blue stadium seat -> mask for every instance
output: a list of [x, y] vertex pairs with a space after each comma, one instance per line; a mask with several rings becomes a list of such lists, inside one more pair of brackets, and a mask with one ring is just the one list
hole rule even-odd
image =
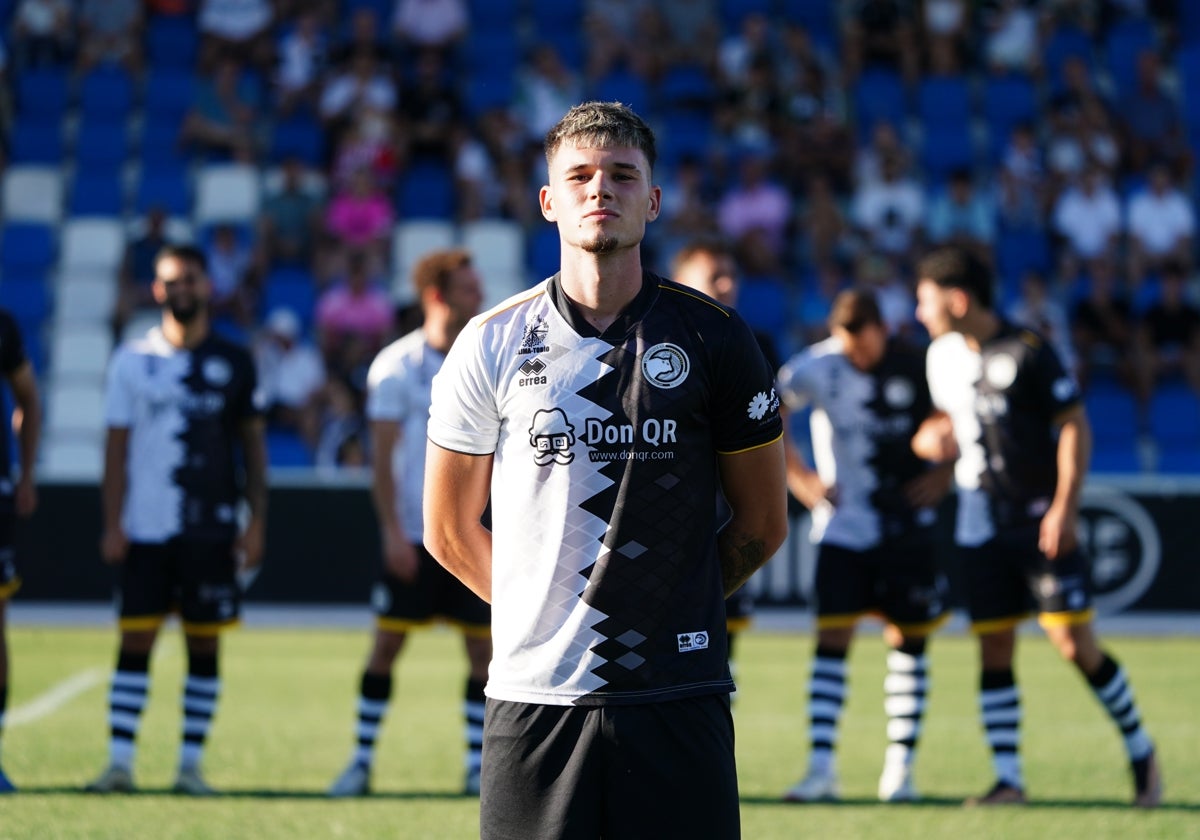
[[658, 138], [658, 153], [665, 166], [675, 165], [684, 157], [704, 157], [713, 150], [715, 132], [709, 114], [701, 111], [685, 110], [670, 110], [662, 114], [662, 128]]
[[1194, 476], [1200, 473], [1200, 448], [1161, 448], [1157, 468], [1158, 473]]
[[33, 118], [43, 122], [55, 121], [61, 119], [69, 103], [70, 93], [68, 72], [63, 68], [38, 68], [18, 74], [16, 81], [16, 105], [20, 118]]
[[1115, 87], [1118, 98], [1134, 89], [1136, 85], [1136, 69], [1139, 54], [1145, 50], [1157, 51], [1157, 38], [1153, 24], [1148, 18], [1130, 17], [1116, 21], [1108, 31], [1105, 40], [1106, 65]]
[[1076, 56], [1082, 58], [1094, 73], [1095, 68], [1092, 39], [1085, 30], [1071, 24], [1064, 24], [1056, 28], [1048, 38], [1042, 55], [1045, 72], [1052, 94], [1061, 90], [1063, 78], [1062, 73], [1064, 65], [1069, 57]]
[[401, 219], [453, 219], [456, 205], [455, 185], [452, 171], [443, 163], [430, 160], [418, 160], [402, 173], [397, 190], [396, 209]]
[[0, 306], [12, 314], [17, 321], [23, 324], [41, 324], [51, 310], [48, 286], [43, 276], [36, 274], [12, 274], [6, 273], [0, 284]]
[[917, 115], [926, 128], [968, 124], [972, 115], [971, 95], [968, 80], [962, 76], [927, 76], [919, 82], [916, 95]]
[[192, 196], [187, 170], [181, 167], [147, 165], [143, 170], [135, 191], [134, 210], [141, 215], [156, 207], [164, 207], [169, 216], [190, 216], [192, 207]]
[[584, 0], [529, 0], [528, 14], [539, 39], [557, 41], [559, 35], [579, 31], [583, 23], [584, 15]]
[[859, 136], [863, 140], [869, 138], [875, 125], [880, 122], [887, 122], [902, 130], [907, 113], [907, 98], [904, 84], [898, 72], [872, 66], [863, 72], [852, 87], [851, 95]]
[[195, 66], [199, 45], [199, 37], [196, 22], [188, 17], [171, 17], [157, 16], [150, 18], [147, 28], [146, 41], [148, 58], [152, 73], [162, 69], [191, 70]]
[[1131, 446], [1135, 439], [1138, 426], [1136, 401], [1130, 391], [1113, 382], [1098, 380], [1091, 383], [1084, 397], [1085, 405], [1092, 428], [1096, 450], [1118, 450]]
[[312, 327], [317, 299], [316, 284], [311, 275], [305, 270], [296, 268], [274, 268], [269, 272], [263, 287], [262, 311], [265, 315], [280, 307], [291, 309], [299, 318], [306, 333]]
[[651, 107], [651, 91], [645, 80], [636, 74], [626, 69], [617, 69], [597, 80], [592, 88], [591, 98], [603, 101], [617, 101], [628, 105], [638, 114], [647, 114]]
[[276, 122], [273, 128], [270, 144], [269, 156], [272, 161], [280, 162], [289, 157], [294, 156], [314, 167], [320, 165], [324, 154], [324, 132], [316, 119], [298, 110], [290, 116]]
[[1000, 160], [1013, 127], [1021, 123], [1036, 125], [1039, 111], [1036, 87], [1028, 76], [1016, 73], [1011, 73], [1004, 75], [987, 77], [983, 85], [982, 99], [983, 115], [989, 133], [989, 152], [993, 163]]
[[1120, 441], [1111, 441], [1101, 445], [1097, 445], [1093, 450], [1089, 469], [1091, 473], [1122, 474], [1138, 473], [1142, 471], [1141, 459], [1134, 443], [1133, 437]]
[[1188, 46], [1200, 44], [1200, 5], [1193, 3], [1182, 2], [1175, 4], [1176, 14], [1176, 33], [1181, 45]]
[[782, 0], [781, 14], [786, 20], [803, 25], [817, 44], [835, 54], [840, 50], [841, 35], [837, 9], [833, 2], [813, 2], [813, 0]]
[[549, 224], [538, 225], [530, 235], [527, 251], [530, 267], [535, 283], [540, 281], [558, 272], [561, 261], [561, 247], [557, 227]]
[[974, 143], [969, 124], [963, 124], [926, 127], [923, 135], [919, 153], [919, 161], [926, 175], [934, 187], [942, 185], [955, 170], [972, 169], [975, 164]]
[[300, 437], [293, 432], [280, 429], [269, 429], [266, 436], [267, 451], [269, 464], [274, 467], [312, 467], [314, 463], [313, 455]]
[[52, 225], [33, 222], [5, 222], [2, 229], [0, 244], [0, 268], [5, 278], [13, 274], [43, 276], [53, 264], [57, 256], [56, 230]]
[[1164, 448], [1200, 450], [1200, 400], [1183, 382], [1171, 380], [1160, 384], [1152, 395], [1149, 410], [1150, 430], [1156, 441]]
[[178, 68], [162, 68], [148, 74], [144, 95], [144, 107], [149, 118], [157, 118], [179, 120], [190, 107], [193, 100], [196, 81], [193, 73], [189, 70]]
[[487, 74], [475, 72], [468, 75], [465, 81], [465, 106], [469, 113], [476, 117], [491, 110], [508, 108], [515, 99], [516, 85], [512, 72]]
[[119, 65], [103, 64], [90, 71], [80, 82], [80, 108], [85, 119], [91, 117], [103, 117], [111, 119], [125, 119], [133, 108], [135, 98], [133, 78]]
[[104, 171], [78, 171], [75, 176], [68, 191], [67, 202], [67, 213], [72, 216], [113, 215], [118, 216], [123, 214], [125, 208], [124, 187], [121, 171], [115, 169]]
[[744, 18], [751, 14], [760, 14], [769, 17], [773, 16], [775, 12], [773, 0], [719, 0], [719, 18], [726, 31], [734, 32], [738, 31]]
[[361, 9], [368, 9], [374, 12], [378, 21], [386, 28], [390, 28], [390, 22], [395, 4], [392, 0], [347, 0], [342, 5], [344, 6], [343, 17], [350, 17]]
[[464, 51], [465, 55], [464, 59], [468, 70], [474, 73], [487, 75], [494, 74], [500, 75], [513, 73], [521, 62], [521, 50], [518, 38], [510, 24], [497, 29], [481, 29], [473, 28], [467, 38]]
[[61, 120], [57, 119], [45, 122], [28, 119], [19, 119], [13, 127], [10, 137], [10, 146], [11, 162], [18, 164], [36, 164], [60, 166], [65, 160], [65, 147]]
[[130, 148], [126, 120], [115, 121], [105, 117], [89, 117], [85, 116], [79, 126], [75, 146], [75, 157], [81, 168], [89, 169], [111, 170], [119, 168], [128, 159]]
[[998, 272], [1003, 283], [1015, 286], [1026, 271], [1035, 270], [1044, 274], [1050, 270], [1052, 263], [1051, 244], [1047, 233], [1043, 230], [1021, 230], [1002, 228], [998, 231], [995, 247]]
[[716, 86], [708, 71], [703, 67], [691, 64], [681, 64], [667, 68], [658, 84], [656, 94], [658, 108], [663, 111], [682, 109], [707, 109], [713, 104], [716, 94]]
[[774, 336], [785, 335], [789, 324], [791, 308], [788, 290], [783, 283], [769, 279], [746, 278], [739, 286], [737, 309], [739, 313], [751, 327], [767, 332]]
[[467, 4], [472, 28], [482, 30], [500, 28], [511, 29], [513, 22], [521, 17], [523, 12], [521, 0], [468, 0]]

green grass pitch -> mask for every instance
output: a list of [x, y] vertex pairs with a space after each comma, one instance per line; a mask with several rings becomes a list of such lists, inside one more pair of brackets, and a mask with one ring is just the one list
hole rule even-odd
[[[0, 838], [255, 838], [476, 838], [477, 801], [457, 795], [462, 779], [461, 691], [466, 669], [457, 637], [444, 629], [415, 635], [397, 667], [396, 691], [379, 747], [375, 778], [376, 796], [354, 801], [329, 801], [321, 794], [347, 759], [353, 738], [356, 685], [369, 640], [367, 631], [242, 629], [227, 635], [223, 663], [224, 690], [206, 757], [207, 778], [226, 795], [203, 802], [169, 795], [179, 740], [179, 697], [183, 659], [178, 631], [166, 630], [153, 664], [151, 695], [140, 734], [136, 775], [142, 794], [102, 798], [78, 792], [106, 761], [106, 695], [116, 636], [112, 630], [11, 627], [12, 670], [10, 725], [3, 738], [0, 759], [22, 792], [0, 799]], [[779, 795], [803, 773], [806, 751], [805, 688], [813, 643], [805, 634], [750, 632], [739, 641], [736, 717], [744, 835], [749, 840], [802, 837], [847, 838], [1200, 838], [1200, 640], [1187, 638], [1110, 638], [1106, 642], [1127, 667], [1152, 734], [1160, 745], [1167, 788], [1165, 807], [1141, 813], [1126, 806], [1132, 790], [1117, 734], [1079, 677], [1036, 634], [1023, 637], [1017, 666], [1025, 699], [1024, 758], [1031, 805], [1021, 809], [963, 810], [961, 798], [987, 788], [991, 777], [975, 705], [975, 650], [970, 638], [949, 635], [936, 638], [931, 649], [932, 692], [916, 773], [924, 803], [883, 807], [873, 800], [884, 747], [883, 648], [877, 635], [862, 633], [851, 658], [850, 697], [842, 723], [839, 764], [845, 803], [800, 807], [779, 802]], [[61, 704], [42, 703], [32, 715], [31, 705], [71, 677], [91, 686]]]

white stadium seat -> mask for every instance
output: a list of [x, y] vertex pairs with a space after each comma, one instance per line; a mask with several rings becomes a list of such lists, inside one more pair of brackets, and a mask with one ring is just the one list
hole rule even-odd
[[50, 371], [56, 382], [74, 379], [102, 382], [113, 347], [110, 327], [106, 324], [74, 324], [66, 328], [56, 330], [53, 336], [50, 363]]
[[54, 381], [46, 388], [46, 434], [98, 434], [104, 430], [104, 381], [82, 382], [62, 382]]
[[76, 271], [115, 271], [123, 259], [126, 242], [125, 232], [121, 222], [115, 219], [95, 217], [69, 219], [62, 227], [62, 242], [59, 266], [61, 274], [69, 274]]
[[68, 324], [87, 323], [107, 325], [114, 313], [118, 291], [116, 272], [96, 272], [76, 271], [64, 275], [59, 279], [55, 292], [54, 320], [56, 324]]
[[454, 223], [438, 220], [415, 220], [397, 223], [393, 235], [393, 260], [394, 272], [392, 293], [399, 302], [413, 301], [415, 297], [411, 283], [411, 269], [429, 251], [454, 247], [457, 243], [457, 231]]
[[26, 221], [56, 224], [61, 220], [63, 212], [63, 179], [58, 169], [52, 167], [16, 165], [4, 173], [2, 193], [3, 218], [8, 221]]
[[48, 434], [40, 450], [40, 475], [44, 478], [68, 481], [98, 481], [102, 475], [103, 467], [104, 437], [102, 433], [63, 432]]
[[210, 164], [197, 172], [195, 205], [193, 211], [193, 220], [198, 227], [220, 222], [251, 223], [258, 217], [260, 202], [260, 175], [257, 168], [243, 164]]

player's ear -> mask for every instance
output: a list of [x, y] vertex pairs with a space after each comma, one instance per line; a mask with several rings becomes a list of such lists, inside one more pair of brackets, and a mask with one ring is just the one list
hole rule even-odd
[[656, 219], [660, 212], [661, 206], [662, 191], [660, 186], [651, 186], [647, 217], [647, 221], [652, 221]]
[[543, 217], [547, 220], [553, 222], [557, 221], [556, 213], [553, 207], [553, 202], [551, 192], [549, 186], [544, 186], [540, 189], [539, 196], [539, 204]]

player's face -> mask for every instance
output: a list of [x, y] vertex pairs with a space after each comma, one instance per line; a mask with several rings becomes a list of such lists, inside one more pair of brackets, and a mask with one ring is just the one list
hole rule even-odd
[[732, 307], [736, 306], [738, 284], [735, 264], [731, 257], [715, 255], [707, 252], [700, 251], [691, 256], [680, 266], [673, 280], [703, 293], [723, 304]]
[[882, 359], [886, 348], [887, 332], [882, 324], [863, 324], [853, 331], [844, 327], [834, 327], [832, 333], [840, 342], [847, 358], [855, 368], [864, 371], [872, 370]]
[[207, 305], [210, 288], [208, 280], [200, 267], [178, 257], [168, 256], [157, 261], [154, 293], [157, 301], [169, 311], [174, 319], [182, 324], [190, 323]]
[[650, 183], [650, 168], [644, 153], [640, 149], [626, 147], [595, 149], [563, 144], [552, 158], [549, 168], [549, 184], [540, 190], [540, 203], [544, 217], [558, 225], [561, 238], [567, 245], [592, 254], [603, 255], [638, 247], [644, 236], [646, 223], [656, 218], [660, 210], [661, 190]]
[[923, 279], [918, 281], [916, 289], [917, 306], [915, 315], [917, 319], [927, 330], [931, 338], [936, 338], [953, 330], [953, 320], [948, 297], [950, 292], [942, 288], [932, 281]]
[[483, 300], [482, 285], [477, 271], [471, 266], [465, 266], [451, 273], [442, 297], [450, 312], [451, 320], [461, 327], [479, 312]]

